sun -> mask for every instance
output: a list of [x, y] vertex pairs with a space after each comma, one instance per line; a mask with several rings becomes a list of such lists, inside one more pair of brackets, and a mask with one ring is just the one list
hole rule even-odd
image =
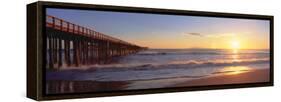
[[230, 47], [231, 47], [233, 53], [238, 53], [238, 51], [240, 48], [240, 42], [237, 40], [232, 40], [231, 43]]
[[239, 41], [235, 40], [234, 39], [231, 43], [231, 48], [234, 50], [238, 50], [240, 48], [240, 44]]

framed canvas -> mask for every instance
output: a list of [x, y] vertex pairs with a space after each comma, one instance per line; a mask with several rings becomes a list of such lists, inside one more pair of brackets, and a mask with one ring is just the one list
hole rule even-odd
[[38, 1], [27, 5], [27, 97], [37, 100], [45, 100], [107, 96], [139, 94], [170, 92], [235, 88], [266, 86], [273, 86], [273, 16], [265, 15], [242, 14], [192, 11], [149, 8], [126, 7], [102, 5], [82, 4]]

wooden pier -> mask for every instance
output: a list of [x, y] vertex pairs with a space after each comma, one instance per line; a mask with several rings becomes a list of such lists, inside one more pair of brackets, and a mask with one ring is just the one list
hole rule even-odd
[[59, 69], [63, 66], [77, 66], [99, 64], [105, 64], [109, 61], [114, 57], [124, 56], [136, 53], [141, 50], [144, 50], [145, 48], [136, 45], [107, 35], [93, 30], [85, 27], [80, 26], [76, 24], [68, 22], [64, 20], [53, 16], [47, 15], [46, 18], [46, 47], [47, 68], [52, 69]]

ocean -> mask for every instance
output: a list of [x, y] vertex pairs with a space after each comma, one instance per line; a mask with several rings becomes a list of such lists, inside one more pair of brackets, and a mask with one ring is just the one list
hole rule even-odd
[[127, 89], [138, 89], [157, 88], [161, 88], [165, 87], [188, 80], [192, 80], [200, 78], [209, 77], [218, 75], [223, 74], [235, 74], [257, 69], [269, 69], [270, 67], [269, 50], [232, 50], [210, 49], [148, 49], [131, 55], [114, 58], [114, 62], [109, 64], [99, 65], [99, 64], [88, 66], [81, 66], [81, 68], [65, 68], [60, 71], [46, 71], [46, 80], [57, 80], [80, 81], [89, 81], [108, 82], [125, 81], [136, 82], [128, 85]]

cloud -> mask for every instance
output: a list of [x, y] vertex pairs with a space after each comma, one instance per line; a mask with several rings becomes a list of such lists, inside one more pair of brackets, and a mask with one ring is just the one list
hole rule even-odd
[[202, 34], [198, 33], [184, 33], [186, 34], [194, 36], [204, 37]]

